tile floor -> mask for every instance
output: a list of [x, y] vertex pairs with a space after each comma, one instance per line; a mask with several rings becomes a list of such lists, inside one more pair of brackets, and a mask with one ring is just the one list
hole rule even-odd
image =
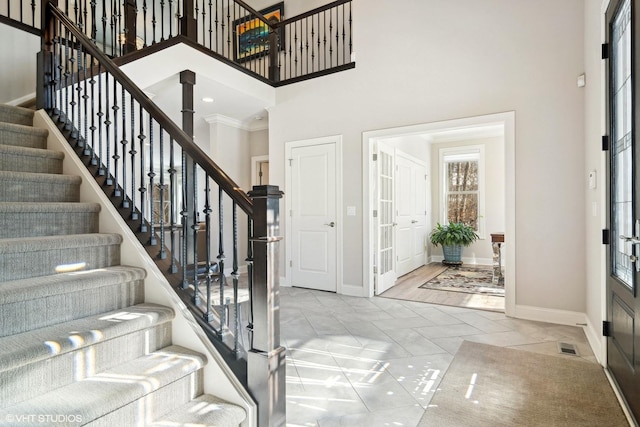
[[416, 426], [462, 341], [466, 340], [566, 357], [573, 357], [558, 354], [557, 341], [575, 343], [583, 360], [593, 363], [597, 362], [581, 328], [507, 318], [501, 313], [383, 298], [358, 298], [296, 288], [281, 287], [281, 310], [282, 340], [287, 349], [287, 426], [411, 426]]

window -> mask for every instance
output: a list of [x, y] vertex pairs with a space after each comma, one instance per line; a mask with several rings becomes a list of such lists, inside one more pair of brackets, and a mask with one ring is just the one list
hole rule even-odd
[[483, 157], [484, 150], [482, 146], [467, 146], [463, 147], [440, 149], [440, 162], [442, 174], [442, 223], [461, 222], [472, 226], [480, 236], [484, 238], [484, 224], [483, 217], [484, 205], [483, 192], [484, 188], [483, 169], [484, 164]]

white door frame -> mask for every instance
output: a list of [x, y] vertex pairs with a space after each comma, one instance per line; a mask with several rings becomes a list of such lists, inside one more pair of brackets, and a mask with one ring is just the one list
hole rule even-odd
[[516, 305], [516, 294], [515, 279], [516, 265], [515, 252], [516, 244], [515, 223], [515, 111], [500, 113], [394, 128], [375, 131], [363, 132], [363, 186], [362, 190], [363, 198], [363, 276], [364, 296], [374, 296], [374, 277], [373, 268], [375, 256], [372, 243], [375, 236], [374, 224], [372, 220], [374, 195], [370, 183], [374, 176], [374, 169], [372, 165], [373, 144], [377, 139], [411, 135], [417, 135], [430, 132], [493, 125], [504, 125], [505, 175], [505, 220], [506, 224], [505, 231], [506, 242], [504, 246], [505, 263], [507, 266], [505, 280], [505, 314], [512, 317], [515, 313]]
[[285, 156], [284, 160], [285, 170], [285, 185], [284, 194], [286, 223], [284, 240], [285, 244], [285, 286], [291, 286], [291, 266], [289, 262], [292, 258], [291, 250], [292, 226], [291, 228], [290, 213], [292, 208], [290, 194], [291, 194], [292, 182], [291, 169], [289, 165], [289, 161], [292, 157], [292, 150], [295, 148], [319, 145], [331, 144], [335, 144], [336, 178], [336, 278], [336, 293], [341, 295], [343, 282], [343, 237], [344, 217], [342, 213], [343, 199], [342, 135], [330, 136], [289, 142], [285, 143]]
[[269, 160], [269, 155], [264, 155], [262, 156], [252, 156], [251, 159], [251, 186], [255, 186], [258, 185], [258, 181], [257, 167], [258, 163], [264, 162], [268, 162]]

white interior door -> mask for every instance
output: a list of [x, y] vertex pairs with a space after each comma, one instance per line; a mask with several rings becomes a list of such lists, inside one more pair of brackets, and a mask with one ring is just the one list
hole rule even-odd
[[378, 204], [376, 215], [378, 226], [377, 247], [378, 249], [376, 270], [377, 274], [376, 281], [376, 294], [381, 294], [390, 288], [395, 284], [397, 277], [395, 270], [395, 230], [394, 197], [395, 188], [394, 183], [394, 170], [395, 166], [393, 149], [382, 144], [378, 145], [376, 176], [377, 174], [376, 189]]
[[290, 262], [291, 280], [290, 285], [295, 286], [335, 292], [337, 288], [337, 239], [336, 178], [336, 144], [322, 144], [292, 148], [290, 161], [291, 173], [291, 185], [290, 189], [291, 205], [290, 219], [291, 223], [291, 258]]
[[395, 182], [396, 196], [396, 239], [395, 246], [397, 255], [396, 272], [398, 277], [408, 273], [423, 265], [425, 260], [426, 210], [426, 169], [424, 165], [420, 164], [399, 152], [395, 156], [396, 168]]

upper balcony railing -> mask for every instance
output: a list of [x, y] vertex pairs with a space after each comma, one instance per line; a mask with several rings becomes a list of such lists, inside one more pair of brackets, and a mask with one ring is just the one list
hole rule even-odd
[[[278, 86], [354, 67], [352, 0], [339, 0], [292, 18], [286, 18], [284, 1], [258, 12], [241, 0], [60, 0], [60, 7], [77, 27], [112, 59], [173, 39], [190, 43], [217, 58], [272, 85]], [[0, 21], [37, 33], [40, 27], [41, 0], [6, 0], [0, 7]]]

